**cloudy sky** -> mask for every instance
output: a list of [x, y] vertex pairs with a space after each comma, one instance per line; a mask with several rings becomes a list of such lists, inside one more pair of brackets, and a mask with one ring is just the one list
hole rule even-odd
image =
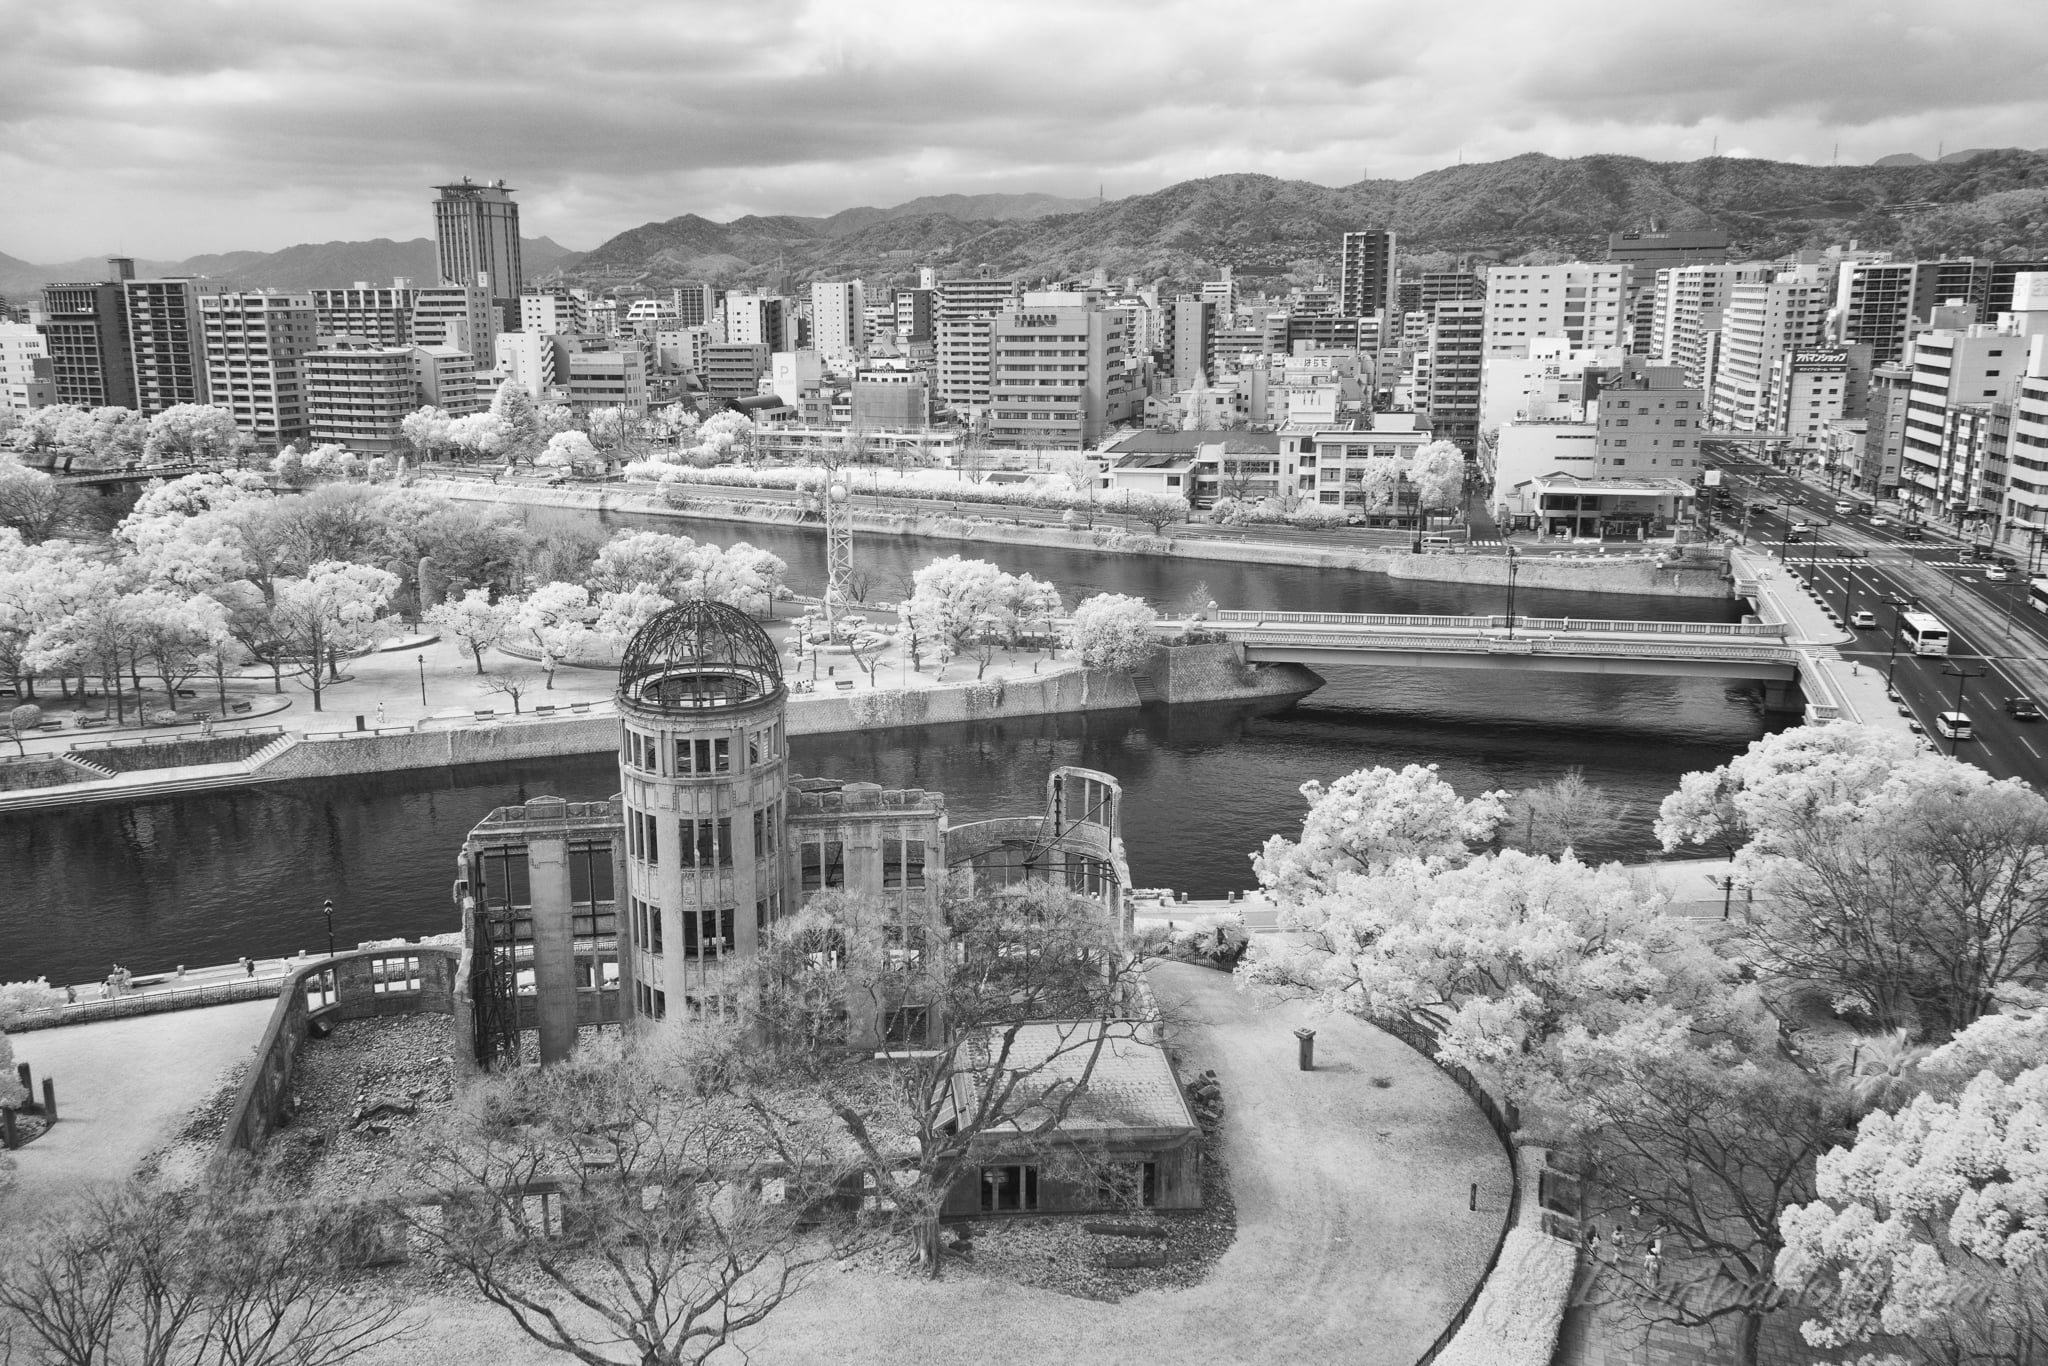
[[1699, 4], [1558, 0], [705, 0], [0, 0], [0, 252], [43, 263], [118, 251], [151, 259], [337, 239], [430, 236], [429, 184], [464, 174], [508, 180], [519, 192], [524, 230], [582, 250], [627, 227], [680, 214], [820, 213], [944, 192], [1136, 193], [1207, 174], [1252, 170], [1336, 185], [1518, 154], [1620, 152], [1670, 160], [1731, 153], [1809, 161], [1868, 161], [1893, 151], [2048, 143], [2048, 19], [2039, 0], [1722, 0]]

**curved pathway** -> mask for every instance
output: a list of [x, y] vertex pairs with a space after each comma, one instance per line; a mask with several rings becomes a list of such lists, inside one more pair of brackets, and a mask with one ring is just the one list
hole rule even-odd
[[[1225, 1096], [1224, 1149], [1233, 1173], [1239, 1235], [1203, 1285], [1104, 1304], [953, 1271], [940, 1283], [859, 1271], [825, 1275], [778, 1312], [747, 1347], [752, 1366], [901, 1366], [904, 1362], [1085, 1366], [1295, 1366], [1300, 1363], [1412, 1366], [1474, 1287], [1507, 1214], [1511, 1182], [1506, 1156], [1468, 1097], [1423, 1058], [1396, 1040], [1349, 1017], [1317, 1017], [1298, 1004], [1273, 1005], [1238, 991], [1223, 973], [1157, 963], [1152, 978], [1163, 1007], [1197, 1022], [1181, 1036], [1194, 1067], [1215, 1069]], [[444, 1299], [431, 1304], [437, 1362], [503, 1366], [549, 1359], [485, 1305]], [[1297, 1071], [1295, 1027], [1316, 1027], [1317, 1072]], [[418, 1342], [380, 1361], [419, 1360]], [[1466, 1208], [1473, 1182], [1479, 1184], [1479, 1211]]]

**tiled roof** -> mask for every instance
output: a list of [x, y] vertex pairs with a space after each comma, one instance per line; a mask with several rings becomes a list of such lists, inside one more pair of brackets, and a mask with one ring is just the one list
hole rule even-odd
[[[1018, 1095], [1045, 1094], [1058, 1087], [1062, 1094], [1086, 1077], [1085, 1089], [1068, 1110], [1059, 1132], [1104, 1129], [1194, 1129], [1195, 1123], [1152, 1024], [1136, 1020], [1047, 1022], [1017, 1028], [1004, 1061], [1007, 1070], [1029, 1074], [1020, 1079]], [[1017, 1106], [1019, 1127], [1031, 1124], [1030, 1107]], [[956, 1093], [964, 1099], [972, 1078], [956, 1078]], [[1004, 1031], [991, 1031], [991, 1050], [1000, 1050]], [[961, 1062], [970, 1065], [975, 1050], [962, 1050]]]

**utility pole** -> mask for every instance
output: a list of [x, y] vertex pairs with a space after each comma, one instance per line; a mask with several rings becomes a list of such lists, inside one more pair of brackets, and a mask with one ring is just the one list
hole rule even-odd
[[1902, 630], [1903, 615], [1909, 604], [1907, 599], [1896, 596], [1886, 598], [1886, 603], [1894, 609], [1895, 615], [1894, 625], [1890, 637], [1890, 644], [1888, 652], [1888, 665], [1886, 679], [1888, 691], [1893, 688], [1895, 673], [1898, 641]]
[[[1954, 711], [1959, 714], [1963, 713], [1966, 682], [1970, 679], [1983, 676], [1988, 671], [1982, 670], [1972, 671], [1953, 665], [1945, 665], [1942, 672], [1957, 679], [1955, 704]], [[1960, 732], [1950, 735], [1950, 756], [1955, 757], [1960, 740]]]

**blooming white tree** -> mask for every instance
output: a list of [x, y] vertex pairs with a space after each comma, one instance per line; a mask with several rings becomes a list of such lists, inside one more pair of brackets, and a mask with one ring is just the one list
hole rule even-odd
[[590, 568], [586, 583], [593, 592], [618, 592], [644, 587], [675, 602], [688, 597], [687, 586], [693, 571], [690, 556], [698, 545], [692, 538], [651, 531], [619, 533], [601, 547]]
[[756, 455], [757, 443], [756, 423], [747, 414], [731, 411], [725, 411], [713, 415], [698, 425], [695, 432], [697, 442], [694, 453], [700, 463], [709, 464], [749, 463]]
[[91, 409], [89, 420], [91, 431], [89, 442], [93, 454], [101, 463], [110, 465], [143, 458], [151, 426], [149, 419], [135, 410], [115, 405]]
[[446, 412], [433, 406], [425, 406], [401, 418], [400, 434], [424, 459], [432, 459], [439, 453], [451, 447], [450, 428], [452, 420]]
[[312, 564], [302, 578], [277, 581], [273, 625], [311, 689], [315, 710], [321, 710], [325, 682], [338, 679], [338, 656], [369, 644], [376, 620], [399, 587], [399, 577], [383, 569], [331, 559]]
[[508, 453], [508, 427], [495, 412], [487, 411], [450, 419], [445, 432], [445, 440], [449, 449], [464, 457], [472, 457], [482, 460], [494, 460]]
[[592, 628], [599, 634], [623, 642], [628, 640], [656, 616], [677, 604], [642, 583], [623, 590], [607, 590], [597, 594], [598, 613]]
[[1075, 652], [1085, 667], [1128, 673], [1144, 666], [1159, 647], [1154, 629], [1158, 613], [1141, 599], [1126, 595], [1103, 593], [1086, 598], [1077, 605], [1062, 632], [1062, 645]]
[[515, 618], [515, 632], [531, 641], [540, 651], [547, 688], [551, 690], [555, 669], [584, 645], [590, 633], [588, 622], [591, 611], [590, 593], [582, 585], [557, 582], [539, 586], [522, 603]]
[[1398, 770], [1380, 766], [1358, 770], [1327, 785], [1312, 779], [1299, 788], [1310, 805], [1298, 841], [1272, 835], [1251, 862], [1262, 886], [1291, 902], [1344, 887], [1348, 878], [1383, 871], [1410, 860], [1436, 868], [1464, 863], [1475, 845], [1490, 838], [1506, 816], [1506, 791], [1489, 791], [1465, 800], [1438, 775], [1436, 766], [1409, 764]]
[[69, 491], [44, 472], [10, 461], [0, 462], [0, 527], [15, 532], [30, 543], [41, 543], [57, 533], [70, 514], [72, 503]]
[[485, 672], [483, 652], [500, 642], [513, 628], [516, 611], [511, 605], [493, 602], [487, 589], [471, 588], [458, 599], [452, 599], [430, 608], [424, 615], [428, 625], [460, 642], [472, 654], [478, 676]]
[[990, 629], [991, 622], [998, 620], [1009, 577], [989, 561], [966, 559], [956, 555], [936, 558], [913, 574], [913, 592], [903, 609], [914, 620], [919, 639], [930, 643], [942, 666]]
[[1370, 508], [1390, 506], [1394, 500], [1405, 470], [1401, 461], [1394, 456], [1373, 456], [1361, 462], [1359, 487], [1366, 506]]
[[1779, 1283], [1817, 1309], [1801, 1330], [1816, 1347], [1849, 1348], [1881, 1335], [1930, 1361], [2037, 1361], [2048, 1351], [2048, 1055], [2036, 1055], [2033, 1065], [2006, 1075], [1987, 1068], [1962, 1085], [1960, 1093], [1918, 1095], [1895, 1114], [1873, 1113], [1860, 1123], [1854, 1143], [1819, 1158], [1815, 1201], [1783, 1213], [1786, 1246], [1777, 1271]]
[[1747, 912], [1743, 930], [1751, 960], [1776, 975], [1822, 987], [1841, 1012], [1865, 1016], [1884, 1030], [1906, 1028], [1942, 1039], [1991, 1009], [2000, 986], [2025, 979], [2048, 925], [2048, 801], [2020, 782], [1996, 782], [1980, 768], [1916, 750], [1907, 739], [1864, 727], [1808, 727], [1767, 738], [1713, 774], [1689, 776], [1663, 806], [1657, 829], [1669, 847], [1686, 841], [1737, 844], [1736, 871], [1761, 894]]
[[180, 404], [171, 407], [151, 418], [144, 452], [150, 461], [171, 463], [190, 461], [218, 462], [233, 458], [246, 446], [247, 440], [236, 425], [231, 410], [215, 405]]
[[490, 409], [490, 415], [498, 421], [500, 435], [500, 449], [508, 465], [515, 465], [522, 460], [531, 462], [544, 448], [547, 438], [532, 400], [524, 387], [515, 381], [509, 379], [500, 384]]
[[1421, 507], [1431, 510], [1447, 511], [1456, 509], [1462, 502], [1465, 481], [1466, 463], [1462, 452], [1453, 442], [1438, 440], [1422, 445], [1416, 452], [1407, 473], [1416, 488]]
[[579, 431], [564, 431], [551, 435], [535, 462], [538, 466], [567, 470], [591, 470], [600, 466], [602, 462], [599, 452], [589, 436]]
[[164, 687], [166, 709], [177, 711], [177, 689], [204, 670], [216, 632], [224, 628], [227, 613], [218, 601], [204, 595], [147, 589], [124, 596], [123, 607], [132, 620], [137, 658], [150, 664]]

